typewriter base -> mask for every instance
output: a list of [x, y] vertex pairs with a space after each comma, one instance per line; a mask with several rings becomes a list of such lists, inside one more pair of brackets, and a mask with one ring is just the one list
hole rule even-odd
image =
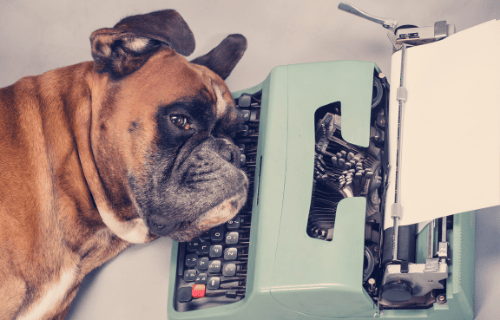
[[[450, 234], [450, 244], [452, 255], [452, 262], [450, 266], [450, 275], [446, 284], [446, 301], [442, 303], [434, 303], [430, 309], [386, 309], [379, 312], [375, 307], [371, 313], [356, 317], [348, 317], [343, 319], [370, 319], [374, 318], [400, 320], [414, 319], [443, 320], [473, 320], [474, 263], [475, 212], [470, 212], [454, 215], [454, 227]], [[335, 317], [335, 312], [332, 312], [332, 317], [317, 317], [295, 312], [279, 304], [272, 297], [269, 288], [255, 288], [242, 300], [230, 305], [197, 311], [183, 312], [176, 312], [172, 306], [172, 301], [169, 301], [168, 312], [169, 319], [203, 319], [232, 320], [236, 319], [247, 320], [259, 319], [264, 320], [295, 319], [342, 319]], [[174, 241], [172, 251], [172, 270], [174, 270], [178, 244]], [[356, 310], [356, 305], [347, 300], [345, 304]], [[174, 294], [170, 289], [169, 298]], [[171, 276], [171, 281], [175, 280]]]

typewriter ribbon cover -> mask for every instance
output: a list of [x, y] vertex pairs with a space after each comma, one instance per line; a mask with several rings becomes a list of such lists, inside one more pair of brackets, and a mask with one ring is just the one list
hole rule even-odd
[[[402, 216], [399, 225], [408, 225], [458, 213], [500, 205], [500, 21], [494, 20], [460, 32], [442, 41], [408, 49], [405, 67], [406, 86], [408, 94], [404, 114], [401, 178], [401, 194]], [[386, 200], [385, 229], [393, 226], [390, 211], [395, 192], [395, 169], [397, 142], [398, 104], [395, 85], [401, 74], [401, 50], [392, 56], [391, 75], [393, 85], [391, 89], [389, 120], [389, 154], [391, 166]]]

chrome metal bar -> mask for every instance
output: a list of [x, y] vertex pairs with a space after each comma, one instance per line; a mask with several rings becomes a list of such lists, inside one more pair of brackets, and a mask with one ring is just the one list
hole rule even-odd
[[428, 229], [429, 233], [428, 238], [428, 254], [427, 258], [430, 259], [432, 259], [434, 254], [434, 232], [435, 220], [433, 220], [427, 225], [429, 226]]
[[357, 16], [368, 20], [382, 25], [383, 27], [394, 31], [396, 29], [397, 25], [397, 21], [393, 19], [376, 17], [351, 5], [341, 2], [338, 7], [338, 9], [342, 10], [349, 13], [353, 14]]
[[447, 230], [447, 225], [446, 227], [447, 222], [447, 218], [446, 216], [442, 218], [442, 233], [441, 242], [446, 242], [447, 240], [447, 234], [446, 236]]
[[407, 47], [405, 43], [402, 46], [401, 68], [400, 77], [400, 84], [398, 90], [397, 97], [399, 106], [398, 111], [397, 147], [396, 167], [395, 196], [394, 203], [391, 208], [391, 215], [393, 218], [393, 260], [397, 260], [398, 240], [398, 236], [399, 220], [402, 216], [401, 195], [400, 191], [401, 189], [401, 172], [400, 172], [402, 165], [402, 132], [404, 116], [404, 109], [407, 96], [405, 85], [405, 76], [406, 70], [405, 66], [406, 62], [406, 53]]

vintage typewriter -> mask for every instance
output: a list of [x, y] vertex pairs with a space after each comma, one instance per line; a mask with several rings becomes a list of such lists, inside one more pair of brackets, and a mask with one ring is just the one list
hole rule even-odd
[[[354, 61], [335, 61], [275, 67], [264, 82], [250, 89], [235, 92], [233, 96], [245, 121], [244, 129], [235, 139], [242, 152], [241, 164], [251, 180], [251, 193], [247, 204], [235, 218], [188, 243], [173, 243], [168, 310], [168, 319], [362, 319], [366, 318], [409, 319], [472, 319], [474, 283], [474, 211], [434, 220], [418, 233], [416, 225], [398, 226], [396, 217], [394, 227], [384, 230], [385, 195], [389, 165], [387, 136], [389, 105], [389, 82], [375, 63]], [[407, 41], [415, 41], [415, 36], [421, 28], [394, 31], [393, 43], [396, 49]], [[372, 17], [345, 4], [343, 9], [365, 17]]]

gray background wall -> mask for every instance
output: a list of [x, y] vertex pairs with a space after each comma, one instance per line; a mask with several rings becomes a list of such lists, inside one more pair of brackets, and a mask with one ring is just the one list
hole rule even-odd
[[[124, 16], [168, 8], [177, 9], [188, 23], [195, 34], [197, 45], [193, 58], [209, 51], [229, 33], [242, 33], [249, 41], [248, 51], [226, 82], [233, 91], [250, 87], [262, 82], [272, 68], [278, 65], [330, 60], [360, 60], [375, 61], [388, 75], [391, 52], [391, 46], [382, 27], [337, 10], [339, 1], [320, 0], [310, 1], [281, 1], [265, 0], [243, 1], [218, 0], [176, 1], [144, 0], [140, 1], [96, 0], [79, 1], [61, 0], [40, 1], [16, 0], [0, 0], [0, 87], [7, 86], [23, 76], [40, 74], [51, 69], [91, 59], [89, 41], [90, 32], [103, 27], [111, 27]], [[138, 245], [124, 252], [115, 259], [90, 274], [86, 279], [66, 319], [167, 319], [166, 309], [171, 240], [166, 238], [146, 245]], [[441, 19], [454, 23], [459, 31], [493, 19], [500, 19], [500, 2], [496, 0], [394, 1], [353, 0], [349, 2], [375, 15], [396, 18], [401, 24], [430, 25]], [[498, 297], [500, 293], [500, 215], [498, 207], [479, 211], [477, 216], [476, 237], [476, 319], [497, 319], [500, 312]]]

